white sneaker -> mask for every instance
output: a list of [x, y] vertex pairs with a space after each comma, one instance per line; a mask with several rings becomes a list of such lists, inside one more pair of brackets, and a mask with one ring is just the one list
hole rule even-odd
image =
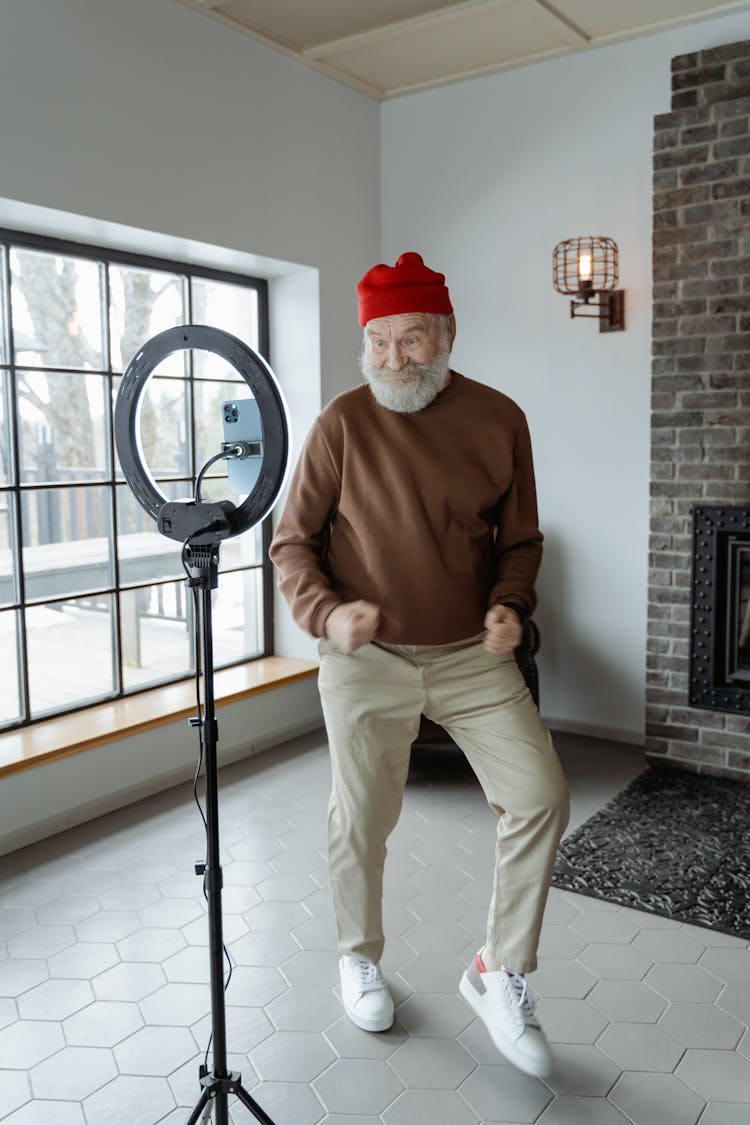
[[346, 955], [341, 957], [339, 966], [342, 998], [346, 1014], [357, 1026], [367, 1031], [374, 1032], [387, 1030], [392, 1026], [394, 1018], [394, 1005], [379, 966], [365, 959]]
[[459, 992], [484, 1023], [495, 1046], [513, 1065], [528, 1074], [538, 1077], [548, 1076], [553, 1066], [550, 1048], [535, 1012], [534, 1001], [524, 976], [504, 970], [486, 971], [478, 953], [475, 959], [460, 981]]

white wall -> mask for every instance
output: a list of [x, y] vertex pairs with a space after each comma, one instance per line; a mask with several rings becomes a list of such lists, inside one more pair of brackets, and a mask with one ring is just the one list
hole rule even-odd
[[[387, 262], [406, 249], [420, 250], [430, 266], [445, 271], [459, 322], [454, 367], [511, 395], [527, 411], [534, 443], [542, 525], [548, 541], [539, 586], [541, 710], [557, 728], [603, 733], [629, 741], [642, 741], [644, 722], [649, 470], [651, 161], [653, 115], [670, 111], [670, 60], [674, 55], [750, 38], [750, 14], [746, 13], [385, 103], [382, 110], [382, 251]], [[570, 321], [567, 299], [552, 291], [551, 251], [559, 240], [585, 234], [613, 236], [620, 249], [620, 284], [626, 291], [626, 332], [599, 335], [595, 321]]]
[[[353, 285], [379, 253], [379, 108], [376, 102], [321, 75], [170, 0], [3, 0], [0, 16], [0, 144], [3, 154], [0, 186], [0, 226], [37, 231], [272, 277], [272, 363], [292, 407], [294, 454], [321, 404], [356, 380], [359, 339]], [[311, 645], [278, 603], [279, 654], [310, 656]]]
[[313, 267], [320, 273], [321, 337], [324, 399], [348, 384], [358, 341], [352, 286], [378, 251], [378, 105], [371, 99], [319, 75], [278, 52], [227, 29], [170, 0], [3, 0], [0, 16], [0, 141], [2, 145], [2, 196], [89, 217]]
[[[271, 277], [273, 365], [292, 404], [295, 451], [322, 402], [354, 382], [359, 336], [353, 285], [379, 253], [379, 104], [170, 0], [2, 0], [0, 7], [0, 226], [47, 233]], [[2, 848], [21, 842], [173, 780], [195, 760], [193, 742], [181, 724], [5, 780], [1, 794]], [[266, 745], [321, 722], [314, 683], [257, 697], [233, 709], [234, 723], [223, 730], [220, 749], [241, 753], [261, 737]], [[278, 604], [279, 654], [310, 655], [311, 645]]]

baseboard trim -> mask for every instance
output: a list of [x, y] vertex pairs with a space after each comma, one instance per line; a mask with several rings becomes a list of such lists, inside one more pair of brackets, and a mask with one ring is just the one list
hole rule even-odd
[[[195, 774], [195, 762], [185, 765], [71, 808], [0, 837], [0, 857], [45, 839], [192, 780]], [[222, 750], [220, 745], [217, 752], [219, 770], [255, 755], [272, 751], [295, 739], [321, 729], [319, 718], [288, 724], [283, 728], [261, 738], [249, 745]]]
[[639, 731], [627, 730], [573, 720], [569, 720], [543, 715], [544, 721], [552, 732], [556, 731], [629, 744], [641, 748], [645, 745], [645, 731]]

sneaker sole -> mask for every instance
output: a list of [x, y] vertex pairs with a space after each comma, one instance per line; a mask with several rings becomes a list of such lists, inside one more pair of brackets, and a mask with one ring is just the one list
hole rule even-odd
[[361, 1029], [368, 1032], [383, 1032], [389, 1030], [393, 1025], [395, 1016], [393, 1014], [389, 1017], [384, 1017], [379, 1020], [366, 1020], [356, 1016], [345, 1007], [344, 1008], [345, 1013], [351, 1022]]
[[462, 997], [482, 1021], [493, 1043], [499, 1052], [513, 1065], [518, 1069], [531, 1076], [540, 1078], [548, 1076], [551, 1071], [551, 1066], [547, 1065], [535, 1066], [517, 1052], [512, 1043], [493, 1030], [490, 1023], [486, 1017], [483, 999], [472, 985], [465, 972], [459, 984], [459, 992]]

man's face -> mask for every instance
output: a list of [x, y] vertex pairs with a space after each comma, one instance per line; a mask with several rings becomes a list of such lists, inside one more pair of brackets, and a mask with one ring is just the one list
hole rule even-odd
[[428, 314], [418, 313], [414, 314], [397, 314], [371, 320], [367, 323], [365, 330], [367, 341], [368, 360], [378, 369], [388, 367], [392, 373], [398, 373], [408, 364], [432, 364], [444, 347], [438, 317]]
[[414, 413], [426, 407], [450, 381], [449, 360], [452, 333], [447, 337], [441, 328], [442, 319], [433, 314], [412, 313], [394, 315], [370, 320], [365, 327], [361, 369], [377, 400], [382, 406], [399, 413]]

